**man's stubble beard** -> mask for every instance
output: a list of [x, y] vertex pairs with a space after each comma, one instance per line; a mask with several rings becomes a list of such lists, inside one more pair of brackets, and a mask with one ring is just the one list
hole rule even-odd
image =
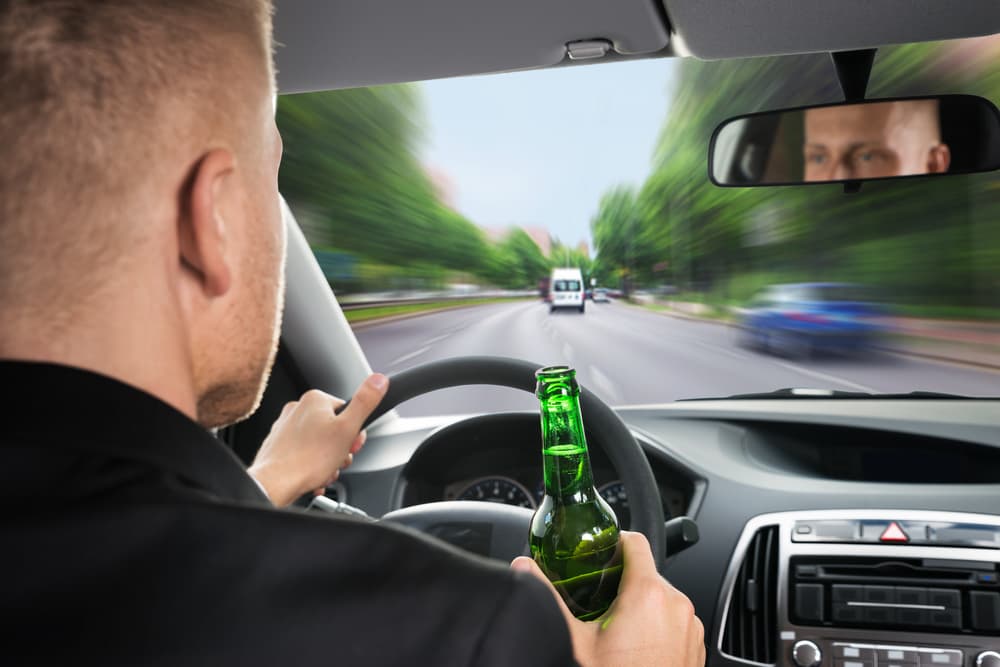
[[206, 428], [217, 428], [238, 422], [249, 417], [258, 409], [275, 361], [279, 343], [284, 304], [284, 261], [282, 260], [277, 280], [271, 285], [257, 284], [253, 295], [266, 294], [265, 290], [274, 290], [269, 299], [254, 298], [251, 308], [235, 312], [232, 319], [234, 323], [227, 334], [228, 358], [234, 360], [230, 373], [209, 386], [198, 398], [198, 422]]

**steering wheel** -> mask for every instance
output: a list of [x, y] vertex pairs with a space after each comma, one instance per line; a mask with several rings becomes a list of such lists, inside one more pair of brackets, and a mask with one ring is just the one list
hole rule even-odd
[[[643, 533], [649, 541], [657, 567], [662, 568], [666, 553], [664, 517], [659, 491], [649, 463], [640, 446], [614, 411], [588, 390], [581, 386], [580, 401], [587, 430], [600, 443], [623, 481], [629, 497], [632, 529]], [[387, 513], [381, 520], [405, 525], [453, 541], [461, 542], [462, 533], [483, 525], [490, 526], [488, 556], [507, 561], [524, 554], [532, 511], [524, 508], [494, 503], [471, 501], [443, 501], [416, 505]], [[391, 376], [387, 394], [366, 422], [366, 426], [404, 401], [435, 390], [470, 385], [492, 385], [512, 388], [535, 393], [535, 372], [543, 365], [521, 360], [498, 357], [458, 357], [420, 365]]]

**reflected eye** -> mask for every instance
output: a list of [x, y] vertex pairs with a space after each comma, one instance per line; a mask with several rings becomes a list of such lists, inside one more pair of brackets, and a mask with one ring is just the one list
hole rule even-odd
[[824, 154], [820, 154], [810, 154], [806, 156], [807, 162], [818, 165], [826, 163], [826, 157]]
[[851, 155], [851, 159], [855, 164], [869, 166], [875, 165], [881, 163], [886, 162], [888, 158], [884, 151], [876, 149], [869, 149], [865, 150], [859, 150]]

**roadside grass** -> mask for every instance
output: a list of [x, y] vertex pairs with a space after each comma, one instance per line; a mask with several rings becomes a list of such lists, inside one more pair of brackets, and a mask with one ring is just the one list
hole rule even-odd
[[493, 298], [480, 298], [453, 300], [431, 303], [409, 304], [403, 304], [354, 308], [343, 311], [349, 323], [362, 322], [392, 316], [422, 312], [426, 312], [499, 302], [509, 302], [533, 300], [533, 297], [526, 297], [506, 298], [497, 297]]

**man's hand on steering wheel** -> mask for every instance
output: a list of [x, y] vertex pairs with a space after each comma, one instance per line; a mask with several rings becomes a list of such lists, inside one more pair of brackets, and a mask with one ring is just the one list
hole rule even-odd
[[363, 424], [385, 395], [389, 380], [382, 374], [373, 374], [367, 378], [340, 414], [334, 412], [346, 402], [316, 389], [307, 392], [298, 400], [286, 404], [248, 471], [262, 486], [273, 503], [280, 507], [288, 505], [302, 495], [311, 491], [319, 495], [323, 493], [324, 487], [336, 480], [343, 469], [349, 466], [365, 442], [366, 434], [362, 429]]

